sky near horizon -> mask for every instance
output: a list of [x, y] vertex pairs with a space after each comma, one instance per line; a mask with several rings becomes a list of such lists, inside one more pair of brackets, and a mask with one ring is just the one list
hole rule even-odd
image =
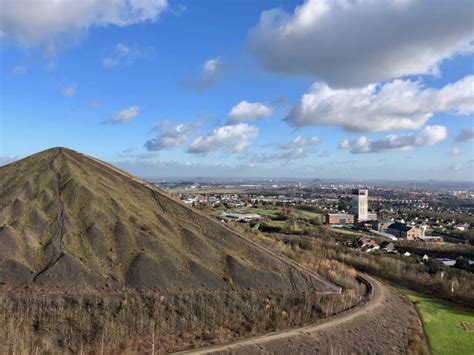
[[0, 0], [0, 165], [54, 146], [64, 146], [103, 159], [135, 174], [146, 177], [187, 176], [353, 178], [403, 180], [474, 180], [474, 1], [385, 0], [229, 1], [104, 0], [68, 1]]

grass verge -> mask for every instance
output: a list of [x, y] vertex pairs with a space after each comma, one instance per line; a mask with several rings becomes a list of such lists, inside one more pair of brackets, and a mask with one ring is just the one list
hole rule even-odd
[[417, 308], [420, 314], [433, 355], [441, 354], [446, 355], [450, 354], [463, 355], [470, 355], [474, 354], [474, 331], [468, 331], [464, 329], [463, 322], [474, 325], [474, 313], [444, 302], [421, 295], [405, 289], [399, 290], [412, 301], [415, 302]]

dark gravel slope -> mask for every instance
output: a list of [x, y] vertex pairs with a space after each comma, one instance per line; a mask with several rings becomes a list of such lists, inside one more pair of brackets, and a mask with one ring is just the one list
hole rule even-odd
[[190, 287], [212, 289], [241, 288], [301, 291], [310, 288], [321, 291], [334, 291], [334, 286], [240, 238], [221, 224], [185, 206], [163, 193], [105, 163], [65, 148], [53, 148], [0, 168], [0, 288], [8, 289], [26, 286], [61, 289], [66, 288], [113, 290], [124, 288], [180, 289]]

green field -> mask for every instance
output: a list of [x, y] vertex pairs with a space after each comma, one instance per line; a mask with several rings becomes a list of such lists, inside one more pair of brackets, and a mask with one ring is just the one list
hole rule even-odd
[[318, 218], [320, 221], [321, 222], [324, 220], [323, 215], [318, 213], [304, 210], [298, 210], [298, 211], [304, 218], [309, 219], [314, 219]]
[[461, 322], [466, 322], [474, 325], [474, 312], [470, 312], [456, 307], [452, 305], [417, 294], [407, 290], [401, 290], [410, 300], [418, 302], [416, 305], [421, 315], [422, 319], [432, 351], [433, 355], [446, 355], [450, 354], [457, 355], [474, 355], [474, 331], [466, 331]]
[[275, 208], [266, 208], [260, 207], [262, 208], [253, 208], [248, 212], [256, 213], [262, 216], [270, 218], [276, 216], [282, 212], [282, 209], [277, 207]]
[[[263, 207], [255, 208], [250, 209], [253, 213], [257, 213], [265, 217], [270, 217], [268, 218], [274, 217], [283, 212], [284, 210], [282, 207], [271, 206], [267, 208]], [[318, 218], [322, 221], [324, 216], [315, 212], [303, 210], [293, 208], [289, 208], [295, 215], [301, 218], [308, 220]]]

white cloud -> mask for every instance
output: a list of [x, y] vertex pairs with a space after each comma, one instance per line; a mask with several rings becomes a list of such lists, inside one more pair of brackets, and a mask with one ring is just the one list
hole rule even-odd
[[251, 163], [264, 163], [273, 161], [277, 160], [281, 160], [286, 163], [290, 163], [302, 158], [308, 157], [308, 150], [310, 147], [318, 145], [320, 142], [320, 138], [315, 136], [311, 137], [306, 137], [298, 136], [287, 143], [281, 144], [272, 144], [269, 146], [275, 146], [284, 152], [280, 153], [254, 155], [251, 159]]
[[74, 83], [67, 86], [62, 89], [62, 95], [69, 97], [75, 96], [77, 92], [78, 86], [78, 85]]
[[383, 138], [373, 141], [364, 136], [360, 137], [355, 140], [344, 140], [340, 142], [339, 147], [341, 149], [350, 150], [350, 152], [354, 154], [367, 153], [375, 153], [389, 151], [412, 151], [419, 147], [435, 145], [443, 141], [447, 138], [447, 129], [443, 126], [436, 125], [434, 126], [427, 126], [417, 133], [403, 134], [391, 134]]
[[32, 0], [0, 0], [0, 32], [3, 38], [11, 38], [25, 44], [34, 44], [51, 41], [62, 35], [76, 34], [93, 26], [105, 26], [109, 25], [124, 26], [149, 21], [155, 21], [168, 5], [166, 0], [86, 0], [82, 1]]
[[164, 121], [157, 129], [157, 136], [154, 138], [146, 142], [144, 146], [149, 151], [158, 151], [178, 147], [184, 144], [188, 139], [190, 133], [200, 126], [200, 125], [196, 123], [180, 124], [174, 124], [169, 121]]
[[221, 59], [217, 57], [206, 60], [202, 66], [200, 75], [198, 79], [191, 82], [189, 86], [193, 89], [200, 91], [208, 90], [209, 89], [217, 84], [224, 71], [224, 66]]
[[293, 161], [302, 158], [306, 157], [308, 153], [308, 148], [318, 145], [320, 142], [320, 138], [315, 136], [311, 137], [306, 137], [298, 136], [292, 140], [288, 143], [279, 145], [280, 149], [286, 150], [286, 152], [281, 154], [276, 154], [272, 156], [275, 159], [289, 161]]
[[271, 162], [276, 161], [282, 161], [286, 164], [289, 164], [299, 159], [307, 157], [307, 151], [300, 147], [301, 148], [296, 148], [280, 153], [268, 154], [264, 154], [256, 155], [251, 158], [250, 163], [255, 164], [259, 164]]
[[317, 145], [320, 143], [320, 138], [316, 136], [310, 137], [306, 137], [298, 136], [291, 141], [281, 146], [282, 148], [286, 149], [290, 149], [306, 147], [310, 146]]
[[474, 140], [474, 128], [465, 128], [467, 129], [462, 129], [455, 138], [456, 141], [459, 142], [466, 142]]
[[451, 156], [458, 156], [462, 154], [462, 151], [457, 147], [452, 147], [452, 149], [450, 150], [448, 154]]
[[108, 68], [116, 66], [121, 63], [124, 59], [128, 57], [130, 53], [130, 48], [121, 43], [118, 43], [115, 47], [112, 53], [108, 56], [104, 58], [103, 57], [102, 63], [104, 67]]
[[114, 114], [111, 120], [110, 119], [110, 123], [115, 124], [122, 124], [127, 123], [135, 119], [140, 113], [140, 107], [135, 105], [128, 108], [122, 110]]
[[309, 75], [326, 82], [333, 87], [358, 87], [388, 79], [410, 75], [437, 74], [439, 63], [460, 53], [471, 52], [474, 35], [474, 28], [472, 24], [472, 5], [471, 1], [417, 0], [406, 1], [394, 0], [356, 0], [352, 1], [340, 0], [308, 0], [303, 4], [297, 7], [292, 15], [278, 9], [264, 11], [261, 15], [260, 22], [250, 33], [249, 38], [250, 50], [266, 69], [285, 74]]
[[215, 150], [224, 149], [230, 153], [234, 153], [243, 152], [252, 142], [258, 135], [259, 131], [257, 127], [243, 123], [240, 124], [223, 126], [213, 130], [213, 131], [206, 136], [201, 136], [195, 139], [188, 149], [188, 153], [199, 154], [205, 154]]
[[118, 43], [111, 52], [107, 56], [102, 59], [102, 65], [106, 68], [110, 68], [124, 64], [130, 64], [138, 58], [147, 56], [147, 52], [136, 48], [132, 48], [122, 43]]
[[292, 108], [285, 120], [289, 125], [297, 127], [317, 125], [326, 126], [339, 126], [346, 130], [353, 131], [384, 131], [402, 129], [416, 129], [421, 127], [437, 112], [451, 112], [457, 114], [468, 114], [474, 112], [474, 102], [473, 98], [474, 76], [466, 76], [465, 78], [440, 89], [424, 88], [420, 80], [415, 81], [398, 79], [379, 85], [369, 85], [363, 88], [351, 89], [333, 89], [323, 83], [315, 83], [309, 92], [303, 95], [299, 102]]
[[228, 116], [230, 123], [235, 123], [247, 120], [251, 120], [264, 117], [268, 117], [272, 115], [273, 111], [271, 107], [262, 103], [258, 102], [249, 102], [245, 100], [239, 103], [232, 108]]

